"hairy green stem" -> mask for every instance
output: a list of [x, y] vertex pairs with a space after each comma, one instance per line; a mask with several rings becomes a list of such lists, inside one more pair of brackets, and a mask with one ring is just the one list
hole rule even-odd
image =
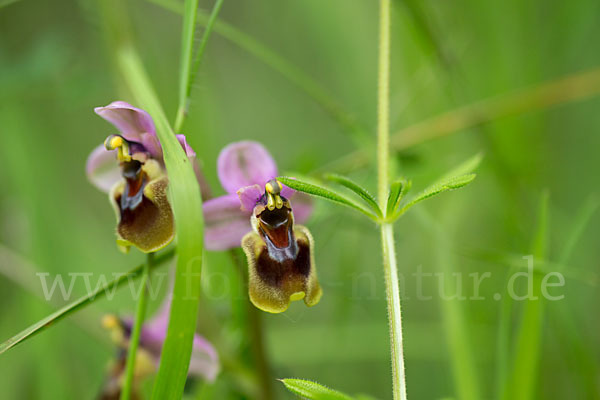
[[391, 348], [393, 388], [393, 396], [394, 400], [407, 400], [403, 347], [402, 321], [401, 318], [401, 304], [398, 280], [398, 271], [396, 259], [394, 242], [393, 225], [388, 223], [381, 224], [381, 234], [384, 270], [385, 275], [386, 289]]
[[[393, 224], [386, 222], [380, 223], [383, 261], [386, 286], [386, 293], [390, 333], [394, 400], [403, 400], [407, 398], [406, 391], [401, 313], [401, 304], [398, 279], [398, 270], [395, 251]], [[379, 62], [378, 77], [378, 140], [377, 149], [378, 171], [378, 193], [381, 210], [386, 210], [389, 182], [389, 79], [390, 57], [390, 0], [380, 0]]]
[[378, 142], [377, 146], [378, 178], [378, 193], [381, 209], [385, 208], [388, 191], [389, 181], [389, 79], [390, 57], [390, 0], [380, 0], [380, 20], [379, 43], [378, 91], [378, 120], [377, 130]]
[[147, 285], [149, 278], [151, 266], [154, 258], [154, 253], [149, 253], [147, 256], [147, 261], [144, 265], [140, 287], [139, 297], [138, 299], [135, 320], [133, 330], [130, 339], [129, 348], [127, 357], [125, 378], [120, 396], [120, 400], [129, 400], [131, 397], [131, 393], [134, 383], [134, 377], [136, 362], [136, 354], [139, 343], [142, 326], [145, 318], [147, 301]]

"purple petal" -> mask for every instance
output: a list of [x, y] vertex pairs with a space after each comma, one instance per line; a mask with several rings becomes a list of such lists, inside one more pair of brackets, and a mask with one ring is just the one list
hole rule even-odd
[[221, 184], [228, 193], [232, 194], [242, 187], [256, 185], [263, 186], [269, 180], [277, 176], [277, 167], [274, 160], [266, 149], [261, 144], [251, 141], [242, 141], [229, 144], [221, 152], [218, 159], [218, 174]]
[[290, 201], [292, 206], [294, 217], [295, 222], [299, 224], [306, 222], [312, 213], [313, 209], [313, 203], [311, 197], [303, 193], [295, 193]]
[[205, 247], [209, 250], [223, 250], [240, 247], [242, 237], [251, 230], [250, 219], [250, 212], [245, 212], [241, 210], [240, 201], [235, 193], [234, 195], [227, 195], [206, 201], [203, 205], [203, 209], [205, 221]]
[[95, 112], [100, 116], [115, 126], [126, 140], [141, 143], [154, 158], [162, 158], [162, 151], [159, 142], [156, 136], [156, 130], [152, 119], [147, 112], [122, 101], [116, 101], [104, 107], [99, 107], [95, 108]]
[[121, 179], [121, 172], [116, 157], [116, 151], [107, 151], [103, 145], [99, 145], [92, 151], [88, 157], [86, 165], [86, 173], [89, 181], [102, 191], [108, 193], [115, 183]]
[[176, 137], [179, 142], [184, 150], [188, 158], [196, 157], [196, 153], [195, 152], [187, 142], [186, 139], [185, 135], [181, 134], [177, 134]]
[[210, 382], [214, 381], [220, 369], [220, 365], [218, 355], [214, 348], [206, 339], [199, 335], [194, 335], [193, 347], [188, 372], [188, 376], [198, 376], [203, 378]]
[[251, 213], [255, 206], [262, 196], [265, 190], [258, 185], [249, 186], [243, 187], [237, 191], [237, 193], [242, 210]]

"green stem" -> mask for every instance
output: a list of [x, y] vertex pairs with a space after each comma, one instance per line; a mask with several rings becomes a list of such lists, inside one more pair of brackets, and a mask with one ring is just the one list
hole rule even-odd
[[182, 128], [188, 110], [192, 89], [206, 46], [219, 12], [224, 0], [216, 0], [213, 9], [206, 25], [202, 39], [195, 57], [192, 62], [194, 33], [196, 25], [198, 2], [196, 1], [186, 2], [186, 7], [184, 13], [187, 16], [189, 12], [189, 18], [184, 18], [185, 25], [189, 20], [190, 26], [184, 26], [182, 42], [182, 64], [181, 68], [179, 102], [174, 129], [175, 132], [179, 132]]
[[[141, 265], [119, 276], [91, 292], [64, 306], [60, 309], [46, 317], [33, 324], [4, 342], [0, 344], [0, 355], [19, 344], [50, 327], [56, 325], [59, 321], [92, 303], [101, 299], [115, 287], [115, 290], [129, 282], [132, 279], [137, 279], [141, 274], [144, 267], [145, 266]], [[156, 265], [162, 264], [173, 257], [176, 249], [172, 248], [158, 256], [156, 260]]]
[[389, 86], [390, 48], [390, 0], [380, 0], [380, 20], [379, 43], [378, 95], [378, 124], [377, 128], [378, 142], [377, 149], [378, 171], [378, 195], [382, 211], [385, 206], [388, 192], [389, 180], [388, 176], [389, 170]]
[[[390, 333], [393, 383], [393, 400], [407, 400], [405, 377], [401, 312], [401, 304], [398, 280], [398, 271], [395, 251], [393, 227], [392, 223], [382, 222], [380, 226], [381, 232], [382, 250]], [[386, 209], [389, 183], [389, 81], [390, 55], [390, 0], [380, 0], [379, 62], [378, 77], [378, 142], [377, 149], [378, 171], [378, 194], [381, 210]]]
[[190, 85], [190, 81], [193, 56], [194, 37], [198, 4], [199, 0], [185, 0], [182, 35], [181, 58], [179, 82], [179, 102], [174, 129], [175, 132], [179, 132], [183, 123], [187, 108], [188, 100], [188, 88]]
[[[369, 131], [350, 113], [345, 110], [329, 93], [322, 85], [301, 69], [258, 40], [224, 21], [217, 19], [214, 24], [214, 31], [240, 48], [246, 51], [280, 74], [303, 91], [317, 103], [335, 120], [341, 125], [359, 147], [365, 147], [366, 141], [369, 137]], [[175, 13], [182, 14], [181, 2], [172, 0], [147, 0]], [[200, 10], [197, 17], [199, 25], [208, 26], [211, 18]]]
[[139, 344], [141, 331], [146, 312], [147, 296], [147, 285], [149, 278], [151, 266], [154, 258], [154, 253], [149, 253], [147, 256], [147, 261], [143, 269], [142, 276], [134, 326], [130, 339], [129, 349], [127, 357], [125, 380], [124, 381], [122, 391], [120, 396], [120, 400], [129, 400], [131, 397], [131, 393], [134, 383], [134, 376], [135, 370], [137, 349]]
[[383, 259], [386, 287], [386, 292], [391, 346], [393, 389], [393, 396], [394, 400], [407, 400], [403, 347], [402, 321], [401, 318], [401, 304], [398, 280], [398, 270], [396, 260], [393, 231], [393, 225], [388, 223], [381, 224], [381, 234]]

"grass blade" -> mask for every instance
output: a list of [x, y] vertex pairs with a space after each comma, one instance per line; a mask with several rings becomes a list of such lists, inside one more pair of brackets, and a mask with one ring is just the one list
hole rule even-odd
[[188, 88], [191, 83], [192, 65], [194, 46], [194, 39], [197, 10], [199, 4], [199, 0], [186, 0], [184, 5], [182, 37], [182, 42], [180, 60], [179, 93], [179, 103], [174, 127], [175, 132], [179, 132], [182, 126], [187, 109], [188, 99]]
[[178, 248], [178, 257], [171, 310], [166, 340], [164, 344], [158, 373], [152, 395], [152, 399], [181, 399], [191, 356], [193, 336], [195, 332], [200, 292], [200, 277], [203, 249], [203, 220], [200, 188], [191, 165], [168, 122], [167, 118], [153, 89], [137, 53], [131, 45], [123, 44], [118, 49], [117, 59], [122, 73], [139, 105], [150, 113], [156, 124], [157, 134], [164, 153], [164, 159], [169, 178], [169, 192], [175, 220]]
[[349, 396], [312, 381], [297, 379], [281, 379], [280, 381], [284, 384], [286, 388], [297, 395], [307, 399], [316, 400], [354, 400]]
[[364, 214], [375, 221], [378, 217], [363, 206], [357, 203], [353, 200], [339, 193], [333, 191], [327, 188], [310, 183], [287, 177], [278, 177], [277, 179], [287, 186], [295, 190], [326, 199], [330, 201], [350, 207]]
[[[318, 104], [351, 135], [356, 144], [363, 146], [369, 142], [370, 132], [358, 122], [354, 116], [347, 112], [343, 108], [318, 82], [296, 66], [256, 39], [222, 20], [216, 20], [213, 28], [216, 33], [243, 49], [279, 73], [303, 91]], [[181, 14], [182, 10], [181, 3], [173, 0], [147, 0], [170, 11]], [[198, 23], [207, 26], [210, 20], [209, 15], [198, 10]]]
[[198, 1], [186, 2], [184, 14], [185, 15], [182, 42], [182, 47], [179, 96], [179, 104], [174, 129], [175, 133], [181, 131], [186, 114], [187, 115], [192, 88], [209, 38], [215, 21], [223, 3], [223, 0], [216, 0], [210, 16], [207, 21], [203, 36], [196, 54], [192, 62], [194, 36], [197, 19]]
[[[541, 276], [533, 273], [533, 296], [537, 297], [536, 301], [529, 299], [525, 304], [516, 338], [513, 367], [504, 391], [504, 398], [514, 400], [526, 400], [535, 398], [534, 394], [536, 388], [540, 354], [540, 343], [544, 309], [544, 301], [541, 291]], [[543, 193], [540, 203], [537, 232], [532, 247], [532, 252], [534, 259], [545, 259], [548, 245], [548, 193]]]
[[[141, 275], [144, 268], [144, 264], [137, 267], [105, 284], [93, 291], [66, 305], [60, 309], [25, 329], [11, 338], [0, 344], [0, 354], [1, 354], [30, 338], [58, 322], [69, 315], [100, 299], [114, 288], [118, 288], [133, 279], [135, 279]], [[171, 249], [163, 253], [157, 257], [152, 267], [152, 270], [174, 256], [175, 250]]]
[[[481, 400], [481, 392], [479, 376], [472, 342], [473, 337], [469, 329], [469, 320], [467, 310], [459, 299], [448, 299], [440, 296], [439, 300], [446, 339], [450, 354], [450, 359], [457, 399], [466, 400]], [[452, 250], [452, 235], [437, 221], [421, 207], [416, 214], [423, 224], [431, 233], [433, 245], [436, 249], [435, 254], [435, 260], [440, 269], [440, 277], [443, 281], [444, 290], [450, 293], [460, 293], [455, 277], [455, 272], [457, 268], [456, 258]], [[458, 215], [450, 212], [449, 215]]]
[[[571, 360], [571, 369], [579, 382], [578, 386], [582, 389], [581, 394], [586, 393], [591, 400], [600, 399], [600, 385], [597, 378], [600, 370], [599, 364], [594, 355], [590, 353], [588, 344], [592, 339], [577, 323], [575, 316], [567, 303], [561, 301], [556, 305], [557, 313], [553, 315], [557, 332], [564, 343], [563, 347]], [[600, 205], [597, 199], [588, 200], [577, 215], [559, 258], [560, 268], [555, 269], [564, 274], [569, 270], [565, 266], [568, 261], [577, 243], [583, 234], [593, 215]]]
[[136, 361], [137, 348], [139, 344], [141, 331], [146, 312], [147, 296], [147, 283], [149, 279], [150, 268], [154, 257], [154, 253], [149, 253], [147, 256], [147, 261], [144, 266], [142, 274], [142, 278], [140, 292], [136, 312], [135, 321], [132, 333], [130, 337], [130, 342], [127, 357], [125, 377], [120, 397], [121, 400], [129, 400], [130, 398], [133, 384]]
[[347, 188], [351, 190], [359, 196], [368, 203], [371, 208], [379, 217], [383, 216], [382, 212], [374, 197], [364, 188], [359, 185], [350, 179], [341, 175], [333, 174], [326, 175], [326, 179], [338, 183]]

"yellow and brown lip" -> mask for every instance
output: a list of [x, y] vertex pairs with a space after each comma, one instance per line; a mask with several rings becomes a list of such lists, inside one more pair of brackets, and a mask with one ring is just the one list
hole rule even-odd
[[123, 180], [114, 187], [110, 195], [117, 217], [117, 243], [126, 250], [132, 245], [137, 247], [144, 252], [154, 252], [170, 243], [174, 236], [174, 225], [172, 211], [167, 197], [168, 179], [162, 166], [155, 160], [149, 159], [142, 163], [136, 160], [125, 161], [121, 163]]
[[277, 313], [285, 311], [291, 301], [303, 299], [306, 305], [311, 306], [317, 304], [322, 294], [322, 290], [318, 284], [313, 252], [313, 239], [308, 229], [302, 226], [295, 226], [291, 205], [286, 199], [282, 198], [281, 208], [268, 209], [264, 196], [255, 208], [253, 216], [253, 226], [255, 231], [247, 234], [242, 241], [242, 246], [246, 254], [249, 265], [249, 290], [250, 298], [254, 305], [267, 312]]

